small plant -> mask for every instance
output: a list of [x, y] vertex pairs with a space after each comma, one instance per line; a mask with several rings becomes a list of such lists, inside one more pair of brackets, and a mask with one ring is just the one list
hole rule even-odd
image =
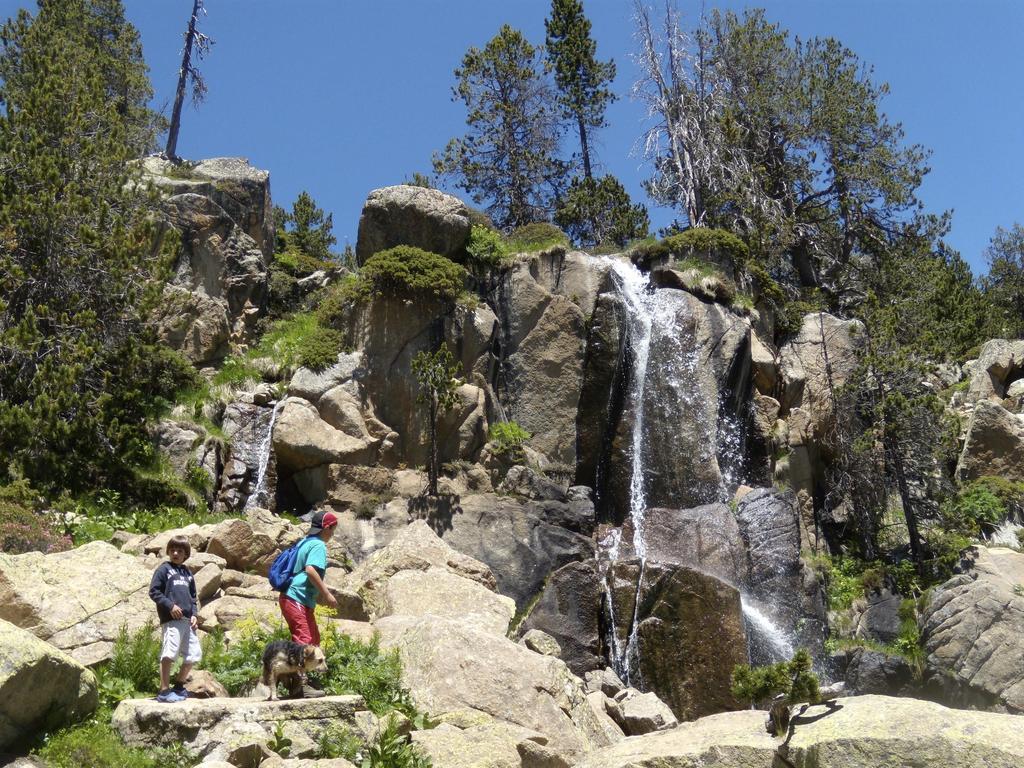
[[507, 260], [509, 254], [508, 249], [501, 236], [497, 231], [481, 225], [475, 224], [471, 228], [470, 235], [465, 247], [468, 260], [473, 264], [491, 268], [499, 266]]
[[181, 745], [172, 748], [142, 749], [127, 747], [111, 726], [109, 720], [109, 711], [101, 711], [92, 719], [82, 724], [63, 729], [47, 737], [44, 744], [33, 752], [49, 768], [158, 768], [189, 768], [199, 763], [199, 758]]
[[349, 727], [336, 723], [331, 723], [319, 733], [316, 740], [315, 759], [334, 759], [341, 758], [354, 762], [361, 761], [366, 747], [363, 742]]
[[378, 640], [375, 636], [368, 644], [337, 632], [332, 624], [327, 624], [322, 630], [322, 643], [329, 671], [321, 680], [325, 691], [331, 695], [358, 694], [362, 696], [368, 708], [380, 717], [395, 709], [409, 717], [415, 717], [417, 713], [408, 692], [401, 684], [401, 664], [397, 649], [387, 652], [381, 651]]
[[506, 241], [509, 251], [513, 253], [526, 253], [543, 251], [560, 246], [567, 246], [571, 243], [568, 235], [555, 225], [548, 222], [536, 222], [518, 227], [507, 236]]
[[492, 425], [489, 432], [489, 439], [493, 445], [496, 454], [520, 454], [522, 447], [533, 435], [515, 421], [502, 421]]
[[284, 734], [284, 726], [282, 721], [277, 721], [274, 727], [272, 739], [268, 743], [268, 748], [283, 758], [288, 758], [291, 752], [292, 740]]
[[363, 762], [363, 768], [430, 768], [431, 762], [416, 746], [410, 743], [408, 737], [400, 732], [397, 719], [391, 715], [386, 721], [384, 728], [379, 732], [376, 741], [368, 748], [367, 757]]
[[[161, 641], [156, 633], [155, 626], [151, 621], [131, 633], [122, 625], [115, 640], [111, 658], [101, 673], [102, 680], [101, 687], [109, 699], [119, 696], [118, 701], [122, 698], [153, 695], [158, 691]], [[121, 695], [128, 691], [128, 696]]]
[[818, 678], [811, 670], [812, 663], [810, 655], [805, 649], [799, 649], [790, 661], [759, 667], [742, 664], [733, 667], [731, 693], [739, 701], [761, 707], [770, 704], [769, 732], [778, 735], [784, 734], [789, 725], [791, 706], [801, 703], [816, 703], [820, 699]]

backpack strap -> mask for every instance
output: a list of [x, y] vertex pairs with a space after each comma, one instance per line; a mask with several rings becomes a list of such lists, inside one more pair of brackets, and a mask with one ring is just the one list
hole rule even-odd
[[314, 537], [310, 536], [306, 536], [295, 545], [296, 549], [296, 554], [295, 565], [293, 565], [292, 573], [291, 575], [293, 579], [300, 573], [302, 569], [298, 568], [301, 547], [310, 539]]

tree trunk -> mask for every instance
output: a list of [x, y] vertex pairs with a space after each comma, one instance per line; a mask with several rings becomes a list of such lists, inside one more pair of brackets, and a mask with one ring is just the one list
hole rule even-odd
[[911, 554], [918, 572], [920, 575], [923, 565], [923, 549], [912, 500], [901, 455], [894, 439], [886, 437], [887, 450], [891, 455], [899, 493], [908, 531]]
[[439, 469], [437, 439], [437, 429], [438, 407], [436, 394], [431, 397], [430, 410], [430, 420], [429, 435], [430, 451], [428, 469], [428, 481], [429, 487], [428, 492], [430, 496], [438, 496], [438, 483]]
[[183, 55], [169, 129], [168, 139], [165, 152], [168, 158], [175, 159], [176, 148], [180, 126], [181, 112], [189, 73], [191, 69], [191, 57], [193, 45], [196, 35], [197, 18], [202, 0], [194, 0], [193, 9], [185, 39]]
[[580, 137], [581, 151], [583, 163], [584, 177], [588, 180], [592, 180], [592, 173], [589, 149], [586, 128], [582, 115], [577, 115], [578, 125]]

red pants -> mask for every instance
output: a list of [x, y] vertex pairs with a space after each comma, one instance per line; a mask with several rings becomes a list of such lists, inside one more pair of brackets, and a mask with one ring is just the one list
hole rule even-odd
[[290, 629], [292, 641], [299, 643], [320, 646], [320, 634], [313, 609], [289, 598], [282, 594], [279, 598], [279, 607]]

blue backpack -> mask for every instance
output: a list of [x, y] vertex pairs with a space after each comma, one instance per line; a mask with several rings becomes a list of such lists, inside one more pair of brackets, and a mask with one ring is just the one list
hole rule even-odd
[[306, 537], [280, 553], [271, 564], [268, 575], [269, 581], [273, 590], [281, 592], [286, 591], [295, 575], [295, 566], [299, 549], [310, 537]]

